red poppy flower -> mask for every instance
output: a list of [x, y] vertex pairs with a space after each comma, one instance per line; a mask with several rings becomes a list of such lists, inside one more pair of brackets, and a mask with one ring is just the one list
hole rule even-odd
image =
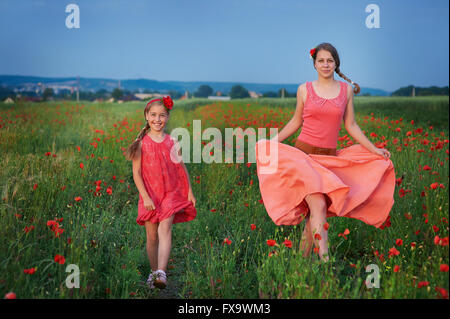
[[54, 260], [57, 263], [61, 264], [61, 265], [65, 263], [65, 257], [61, 255], [57, 255], [59, 254], [55, 255]]
[[433, 183], [429, 186], [433, 189], [436, 189], [439, 185], [439, 183], [435, 182], [436, 183]]
[[401, 239], [397, 239], [396, 241], [396, 245], [401, 246], [403, 244], [403, 240]]
[[173, 101], [170, 96], [166, 96], [168, 97], [163, 97], [162, 99], [164, 106], [170, 110], [171, 110], [174, 104]]
[[323, 226], [323, 227], [326, 232], [329, 228], [329, 223], [325, 223]]
[[227, 238], [225, 238], [223, 242], [223, 244], [227, 243], [225, 244], [229, 245], [233, 242]]
[[34, 227], [32, 224], [29, 228], [27, 225], [24, 229], [24, 232], [27, 233], [34, 229]]
[[291, 241], [286, 239], [283, 243], [287, 248], [291, 248], [292, 246], [292, 242]]
[[396, 256], [400, 254], [400, 252], [394, 247], [393, 247], [389, 250], [388, 255], [388, 257], [391, 258], [392, 256]]
[[36, 268], [34, 267], [29, 269], [25, 269], [22, 271], [26, 274], [32, 275], [33, 274], [36, 272]]
[[6, 296], [3, 298], [8, 299], [16, 299], [16, 294], [14, 292], [10, 292], [4, 295]]
[[84, 164], [83, 163], [79, 163], [81, 164], [79, 165], [81, 169], [84, 169]]
[[338, 237], [342, 237], [341, 236], [345, 238], [346, 239], [347, 239], [346, 235], [347, 235], [351, 232], [347, 229], [344, 229], [346, 230], [342, 233], [340, 233], [339, 232]]
[[275, 246], [276, 245], [276, 241], [272, 239], [268, 239], [270, 240], [267, 240], [267, 245], [271, 247]]
[[313, 56], [316, 52], [316, 48], [314, 48], [310, 50], [310, 56], [313, 57]]
[[81, 201], [82, 199], [82, 198], [78, 196], [79, 197], [75, 197], [74, 200], [77, 201]]
[[445, 299], [449, 299], [448, 292], [446, 289], [438, 287], [435, 287], [435, 290], [440, 294], [437, 296]]
[[429, 284], [429, 282], [427, 281], [421, 281], [420, 283], [419, 281], [417, 288], [427, 287]]
[[256, 229], [256, 225], [255, 224], [251, 224], [250, 228], [251, 228], [252, 231]]
[[316, 233], [314, 236], [314, 240], [315, 239], [320, 241], [322, 238], [320, 234]]
[[440, 271], [443, 272], [448, 272], [449, 270], [449, 266], [446, 264], [441, 264], [440, 267]]
[[398, 272], [400, 270], [400, 266], [396, 265], [395, 265], [393, 269], [394, 272]]

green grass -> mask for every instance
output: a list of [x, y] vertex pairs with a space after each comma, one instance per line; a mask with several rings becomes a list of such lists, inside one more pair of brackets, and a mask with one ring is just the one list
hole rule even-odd
[[[172, 254], [168, 272], [170, 284], [166, 292], [150, 292], [140, 283], [148, 277], [149, 265], [145, 251], [145, 230], [136, 223], [138, 194], [132, 178], [131, 163], [124, 159], [123, 150], [134, 139], [144, 123], [142, 103], [133, 102], [120, 104], [56, 102], [13, 105], [0, 104], [0, 149], [2, 153], [0, 176], [0, 234], [2, 241], [0, 248], [0, 295], [14, 291], [19, 298], [438, 298], [436, 287], [449, 289], [449, 273], [440, 271], [440, 265], [449, 263], [448, 246], [434, 245], [435, 236], [448, 239], [448, 97], [398, 98], [357, 97], [355, 103], [358, 124], [367, 133], [376, 132], [379, 137], [369, 137], [376, 144], [385, 136], [398, 177], [403, 176], [403, 183], [396, 188], [390, 226], [381, 231], [356, 220], [345, 218], [330, 218], [329, 242], [332, 262], [324, 266], [315, 257], [303, 259], [297, 249], [303, 225], [277, 227], [268, 216], [262, 203], [254, 164], [187, 164], [197, 202], [198, 217], [193, 221], [174, 225]], [[291, 118], [296, 99], [249, 99], [220, 102], [199, 99], [175, 102], [166, 132], [178, 127], [191, 129], [193, 119], [202, 119], [202, 129], [209, 127], [254, 127], [266, 125], [281, 127]], [[376, 263], [381, 273], [380, 289], [367, 289], [364, 284], [366, 276], [365, 266]], [[77, 264], [80, 270], [80, 289], [68, 289], [65, 285], [67, 264]], [[63, 233], [56, 238], [46, 221], [59, 219]], [[56, 253], [66, 258], [64, 266], [53, 261]], [[401, 255], [389, 258], [388, 250], [396, 246]], [[337, 236], [347, 228], [351, 231], [347, 240]], [[266, 239], [275, 239], [279, 246], [268, 247]], [[30, 276], [22, 271], [36, 266], [36, 272]], [[442, 183], [444, 188], [429, 189], [433, 182]], [[417, 288], [419, 281], [429, 281], [429, 287]], [[293, 242], [292, 248], [285, 247], [282, 243], [287, 238]], [[430, 165], [431, 171], [419, 171], [419, 166]], [[430, 151], [430, 146], [439, 142], [442, 148]], [[374, 256], [375, 250], [384, 255], [384, 260]], [[399, 188], [410, 191], [400, 198]], [[402, 247], [395, 244], [397, 237], [403, 240]], [[96, 182], [100, 180], [101, 189], [96, 192]], [[395, 265], [401, 266], [399, 272], [392, 271]], [[31, 226], [35, 228], [27, 233], [24, 229]], [[108, 186], [113, 190], [111, 195], [106, 192]], [[251, 231], [250, 224], [256, 224], [256, 229]], [[223, 243], [227, 237], [232, 244]]]

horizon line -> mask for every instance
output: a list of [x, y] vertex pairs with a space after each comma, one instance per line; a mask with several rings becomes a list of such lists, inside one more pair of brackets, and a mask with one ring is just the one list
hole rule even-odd
[[[219, 83], [253, 84], [274, 85], [299, 85], [304, 82], [292, 83], [279, 83], [271, 82], [273, 83], [263, 82], [255, 82], [233, 81], [228, 81], [206, 80], [160, 80], [149, 78], [140, 77], [138, 78], [122, 78], [100, 77], [91, 77], [78, 75], [70, 76], [53, 76], [31, 75], [7, 74], [0, 74], [0, 76], [30, 77], [43, 78], [77, 78], [77, 77], [89, 79], [103, 79], [120, 81], [125, 80], [147, 80], [159, 82], [174, 82], [191, 83], [195, 82], [200, 83], [202, 82]], [[435, 84], [428, 86], [420, 86], [413, 84], [411, 84], [399, 87], [398, 89], [406, 87], [411, 86], [419, 88], [436, 87], [444, 87], [449, 86], [448, 82], [446, 85], [440, 86]], [[386, 90], [381, 88], [367, 87], [364, 86], [364, 88], [376, 89], [391, 93], [395, 91]], [[337, 81], [341, 81], [340, 79], [336, 79]], [[341, 80], [344, 82], [346, 80]]]

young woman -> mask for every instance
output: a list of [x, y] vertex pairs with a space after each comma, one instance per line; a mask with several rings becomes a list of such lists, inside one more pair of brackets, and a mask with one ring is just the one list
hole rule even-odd
[[[278, 150], [278, 163], [277, 172], [272, 174], [263, 174], [259, 169], [265, 164], [257, 158], [257, 169], [261, 193], [268, 214], [277, 225], [297, 225], [305, 219], [305, 225], [300, 246], [305, 256], [310, 255], [313, 244], [322, 261], [328, 261], [328, 224], [325, 218], [336, 216], [355, 218], [379, 228], [387, 218], [394, 202], [393, 197], [395, 186], [395, 174], [389, 151], [372, 144], [363, 133], [355, 121], [353, 102], [353, 93], [357, 94], [360, 90], [358, 85], [341, 73], [339, 56], [336, 49], [330, 43], [322, 43], [310, 51], [317, 74], [317, 80], [300, 85], [297, 92], [297, 106], [292, 118], [274, 139], [259, 141], [256, 146], [256, 153], [264, 142], [266, 149], [270, 147], [269, 143], [275, 143]], [[338, 136], [342, 120], [348, 133], [358, 143], [340, 150], [336, 150]], [[296, 132], [303, 125], [294, 148], [281, 142]], [[335, 80], [334, 73], [351, 83], [355, 88], [344, 82]], [[273, 192], [274, 188], [281, 191]]]

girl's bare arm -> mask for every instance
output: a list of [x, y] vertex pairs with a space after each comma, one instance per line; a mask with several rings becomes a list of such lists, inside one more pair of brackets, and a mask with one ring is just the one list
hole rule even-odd
[[144, 200], [146, 200], [151, 199], [146, 190], [144, 184], [141, 173], [141, 155], [139, 150], [139, 153], [137, 157], [132, 161], [132, 165], [133, 177], [134, 181], [139, 192], [143, 199]]

